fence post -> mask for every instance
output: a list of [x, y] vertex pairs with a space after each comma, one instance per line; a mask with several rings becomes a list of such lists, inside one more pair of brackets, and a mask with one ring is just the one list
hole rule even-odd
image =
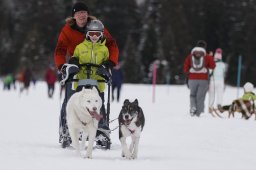
[[157, 67], [155, 62], [153, 65], [153, 76], [152, 83], [153, 87], [152, 96], [152, 102], [155, 103], [155, 90], [156, 86], [157, 72]]
[[242, 57], [243, 56], [239, 55], [238, 62], [237, 77], [237, 98], [239, 98], [239, 92], [241, 77], [241, 73], [242, 61]]

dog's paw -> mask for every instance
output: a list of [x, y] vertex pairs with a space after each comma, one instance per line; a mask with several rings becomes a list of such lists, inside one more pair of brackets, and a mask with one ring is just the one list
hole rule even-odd
[[130, 152], [126, 152], [124, 155], [125, 158], [128, 159], [132, 159], [132, 154]]
[[92, 154], [90, 154], [86, 153], [85, 158], [88, 159], [92, 159]]
[[134, 153], [131, 155], [132, 159], [137, 159], [137, 154]]
[[87, 154], [84, 153], [80, 155], [82, 156], [80, 157], [87, 159], [92, 159], [92, 154], [89, 154], [85, 153]]

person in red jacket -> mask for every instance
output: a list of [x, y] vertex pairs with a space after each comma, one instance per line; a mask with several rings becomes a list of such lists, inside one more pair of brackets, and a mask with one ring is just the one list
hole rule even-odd
[[[75, 3], [72, 9], [72, 17], [67, 18], [65, 26], [61, 30], [55, 50], [54, 58], [56, 66], [60, 70], [63, 64], [67, 63], [67, 59], [65, 58], [69, 58], [68, 59], [73, 56], [74, 50], [76, 46], [82, 42], [85, 38], [85, 29], [88, 22], [93, 19], [97, 19], [93, 16], [91, 16], [90, 17], [88, 8], [85, 4], [81, 2], [76, 2], [78, 3]], [[105, 26], [104, 31], [104, 36], [106, 39], [106, 46], [108, 47], [109, 51], [109, 61], [105, 64], [108, 66], [115, 66], [118, 62], [119, 50], [116, 42], [109, 32]]]
[[[62, 29], [59, 36], [55, 51], [54, 58], [56, 67], [61, 71], [63, 64], [67, 63], [69, 59], [73, 56], [74, 50], [78, 44], [80, 44], [85, 38], [85, 29], [87, 24], [91, 20], [96, 18], [89, 15], [90, 13], [88, 8], [86, 4], [82, 2], [76, 2], [72, 8], [72, 17], [66, 18], [66, 23]], [[72, 89], [72, 83], [68, 81], [65, 85], [65, 97], [62, 105], [60, 118], [59, 131], [59, 141], [62, 145], [63, 148], [68, 147], [72, 141], [69, 135], [68, 128], [66, 124], [66, 105], [68, 100], [74, 92]], [[118, 63], [118, 58], [119, 52], [118, 47], [116, 42], [109, 32], [105, 27], [104, 29], [104, 36], [106, 39], [106, 45], [109, 51], [109, 60], [103, 63], [104, 67], [111, 68]]]
[[191, 116], [195, 115], [199, 117], [202, 112], [203, 114], [204, 110], [204, 105], [205, 97], [209, 87], [209, 69], [214, 69], [215, 67], [215, 63], [213, 57], [207, 54], [206, 51], [206, 42], [202, 40], [200, 40], [199, 42], [198, 40], [196, 47], [193, 48], [191, 52], [187, 57], [184, 64], [184, 73], [187, 74], [188, 78], [188, 86], [190, 90], [190, 112]]
[[47, 84], [48, 89], [47, 93], [48, 91], [48, 97], [51, 98], [52, 98], [54, 93], [55, 87], [55, 83], [57, 79], [56, 71], [54, 66], [52, 65], [50, 65], [45, 74], [45, 80]]

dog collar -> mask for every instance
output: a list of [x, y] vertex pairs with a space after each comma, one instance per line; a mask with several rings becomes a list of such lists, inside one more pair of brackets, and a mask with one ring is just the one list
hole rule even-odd
[[86, 126], [88, 124], [84, 122], [79, 118], [80, 117], [76, 114], [75, 114], [77, 118], [82, 124], [82, 125]]
[[88, 124], [80, 120], [83, 125], [86, 126]]
[[132, 130], [128, 128], [128, 130], [132, 133], [130, 134], [134, 134], [135, 130]]

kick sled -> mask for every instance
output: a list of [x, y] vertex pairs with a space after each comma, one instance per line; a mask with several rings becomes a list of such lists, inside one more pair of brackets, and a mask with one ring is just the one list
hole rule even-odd
[[228, 112], [228, 118], [235, 117], [235, 113], [241, 113], [241, 118], [248, 120], [252, 115], [255, 115], [255, 121], [256, 119], [256, 109], [254, 101], [252, 100], [236, 99], [238, 100], [234, 100], [231, 105], [227, 105], [219, 108], [213, 108], [212, 111], [214, 112], [209, 112], [215, 117], [213, 113], [215, 113], [217, 116], [222, 118], [222, 116], [220, 116], [221, 113]]
[[[87, 64], [79, 64], [78, 66], [73, 64], [66, 64], [62, 67], [64, 70], [64, 72], [62, 76], [62, 80], [60, 81], [61, 85], [65, 85], [65, 88], [69, 88], [72, 86], [67, 86], [67, 83], [70, 83], [77, 82], [78, 84], [77, 88], [75, 92], [82, 90], [82, 88], [89, 88], [96, 87], [98, 90], [98, 83], [103, 82], [107, 84], [107, 109], [105, 109], [105, 105], [104, 104], [102, 109], [103, 117], [103, 124], [101, 121], [99, 124], [96, 135], [96, 141], [97, 147], [101, 147], [103, 149], [110, 149], [111, 144], [109, 124], [110, 106], [110, 89], [112, 82], [112, 77], [108, 69], [104, 68], [99, 65], [90, 63], [85, 63]], [[86, 68], [85, 73], [86, 74], [88, 78], [79, 80], [74, 78], [77, 73], [79, 72], [81, 67], [85, 67]], [[99, 81], [90, 78], [92, 73], [92, 69], [93, 67], [97, 68], [97, 70], [96, 74], [102, 77], [104, 79], [102, 80], [97, 80]], [[66, 91], [70, 90], [71, 89], [66, 89]], [[81, 140], [81, 135], [80, 138]]]

